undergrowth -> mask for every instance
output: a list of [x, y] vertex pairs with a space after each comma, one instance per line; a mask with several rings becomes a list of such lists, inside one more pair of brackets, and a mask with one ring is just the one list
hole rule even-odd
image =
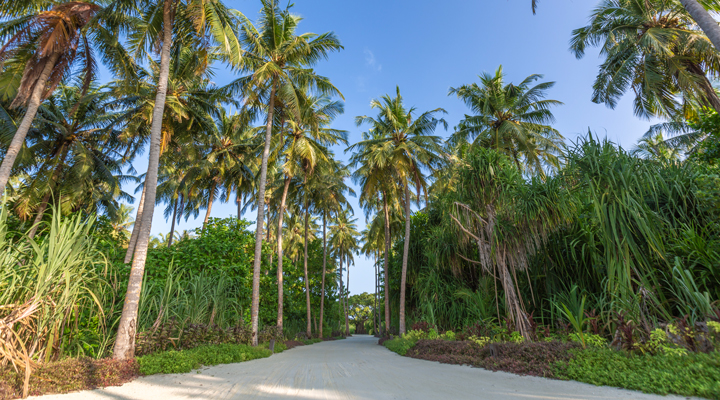
[[144, 375], [179, 373], [185, 373], [204, 366], [242, 362], [260, 358], [270, 357], [271, 353], [269, 349], [260, 347], [253, 347], [242, 344], [220, 344], [214, 345], [200, 346], [192, 349], [179, 351], [171, 350], [138, 357], [139, 372]]

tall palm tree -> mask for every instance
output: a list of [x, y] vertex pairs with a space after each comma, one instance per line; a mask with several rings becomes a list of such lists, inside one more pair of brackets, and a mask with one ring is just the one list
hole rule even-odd
[[563, 103], [545, 98], [546, 91], [554, 86], [554, 82], [545, 82], [532, 86], [533, 82], [542, 79], [541, 75], [531, 75], [517, 85], [511, 83], [505, 84], [502, 65], [493, 74], [485, 73], [479, 77], [481, 82], [449, 89], [449, 95], [455, 95], [469, 107], [474, 115], [466, 115], [451, 138], [450, 143], [457, 144], [472, 141], [473, 145], [493, 148], [507, 154], [513, 160], [520, 171], [533, 174], [544, 175], [545, 168], [558, 169], [563, 137], [549, 124], [555, 121], [550, 108]]
[[[303, 93], [298, 93], [301, 108], [299, 121], [289, 120], [287, 126], [287, 139], [278, 149], [284, 156], [282, 171], [284, 184], [282, 192], [278, 214], [278, 233], [281, 230], [289, 186], [294, 176], [305, 175], [305, 179], [313, 173], [318, 163], [330, 163], [327, 147], [341, 143], [347, 145], [347, 132], [330, 128], [329, 126], [336, 117], [344, 111], [343, 103], [324, 97], [307, 96]], [[278, 307], [277, 324], [281, 329], [283, 325], [283, 297], [282, 234], [277, 234], [277, 242], [278, 264], [277, 270], [278, 282]]]
[[197, 53], [206, 53], [211, 44], [218, 43], [217, 50], [225, 54], [232, 64], [238, 64], [242, 55], [239, 41], [234, 31], [239, 24], [238, 18], [239, 12], [228, 10], [220, 0], [156, 0], [143, 3], [141, 21], [130, 34], [130, 42], [137, 58], [143, 58], [148, 50], [159, 49], [160, 58], [157, 88], [151, 121], [148, 166], [144, 185], [145, 189], [142, 218], [136, 222], [140, 223], [124, 306], [118, 326], [118, 332], [112, 356], [117, 359], [125, 359], [134, 357], [135, 343], [135, 330], [145, 263], [155, 204], [162, 134], [163, 118], [168, 88], [171, 52], [174, 43], [179, 45], [181, 40], [195, 48]]
[[601, 46], [604, 59], [594, 85], [593, 101], [614, 108], [622, 95], [630, 89], [635, 93], [634, 106], [635, 114], [642, 117], [659, 116], [671, 118], [684, 117], [695, 102], [720, 112], [720, 99], [712, 86], [710, 79], [720, 77], [720, 54], [703, 33], [695, 28], [695, 22], [682, 5], [675, 1], [657, 0], [603, 0], [592, 12], [589, 25], [573, 31], [570, 48], [577, 58], [582, 58], [588, 46]]
[[[290, 13], [291, 3], [284, 9], [280, 9], [277, 0], [262, 0], [258, 30], [248, 18], [243, 17], [242, 36], [245, 52], [240, 70], [250, 74], [237, 80], [230, 85], [228, 89], [244, 94], [247, 104], [264, 105], [267, 113], [265, 140], [258, 183], [256, 199], [264, 199], [268, 164], [277, 98], [299, 121], [300, 117], [300, 107], [294, 95], [299, 89], [313, 92], [323, 95], [340, 95], [339, 91], [324, 77], [315, 74], [311, 67], [322, 59], [327, 58], [331, 51], [336, 51], [342, 48], [334, 33], [329, 32], [319, 35], [308, 33], [297, 35], [296, 30], [301, 18]], [[263, 231], [264, 208], [259, 205], [256, 223], [256, 241], [253, 268], [253, 289], [251, 313], [253, 340], [253, 345], [257, 344], [259, 302], [259, 286]]]
[[[344, 209], [333, 219], [333, 225], [330, 227], [331, 233], [330, 245], [334, 248], [334, 253], [340, 262], [340, 279], [342, 288], [342, 271], [343, 261], [348, 261], [348, 275], [349, 273], [349, 261], [352, 256], [358, 249], [357, 237], [359, 236], [357, 229], [356, 218], [351, 220], [352, 211], [348, 209]], [[344, 291], [341, 291], [341, 295], [345, 302], [343, 306], [346, 324], [346, 335], [349, 335], [349, 327], [347, 303], [347, 292], [350, 287], [346, 287]]]
[[396, 182], [402, 187], [405, 210], [405, 241], [401, 274], [399, 330], [401, 334], [405, 333], [405, 301], [407, 266], [409, 248], [411, 211], [410, 206], [411, 200], [410, 185], [416, 186], [418, 203], [423, 191], [427, 197], [427, 184], [425, 173], [434, 169], [441, 161], [442, 146], [440, 137], [432, 135], [439, 123], [446, 128], [448, 124], [442, 119], [438, 119], [434, 116], [447, 111], [439, 108], [421, 113], [413, 120], [414, 107], [406, 108], [397, 86], [395, 98], [388, 95], [371, 102], [371, 107], [378, 110], [378, 116], [374, 118], [366, 116], [356, 117], [356, 124], [360, 126], [365, 123], [370, 124], [373, 130], [381, 136], [356, 144], [360, 148], [370, 149], [368, 154], [362, 158], [368, 160], [384, 159], [377, 164], [390, 166], [392, 174], [385, 178]]
[[109, 26], [107, 16], [114, 13], [114, 21], [123, 20], [122, 14], [126, 11], [120, 2], [104, 9], [95, 1], [70, 1], [62, 3], [37, 0], [3, 2], [0, 6], [0, 15], [9, 19], [0, 23], [0, 41], [5, 42], [0, 51], [0, 65], [7, 63], [9, 68], [22, 76], [10, 108], [25, 108], [25, 113], [6, 152], [0, 168], [0, 193], [4, 192], [17, 156], [24, 144], [25, 139], [42, 101], [50, 96], [56, 87], [71, 70], [77, 68], [82, 72], [83, 92], [87, 91], [94, 77], [96, 66], [96, 52], [101, 52], [101, 57], [116, 75], [127, 77], [133, 76], [134, 64], [117, 42], [118, 28]]
[[323, 168], [319, 174], [315, 177], [315, 184], [313, 189], [315, 200], [315, 208], [322, 215], [323, 221], [323, 260], [321, 290], [320, 317], [319, 338], [323, 337], [325, 286], [327, 266], [327, 219], [329, 215], [332, 218], [343, 210], [351, 207], [348, 202], [346, 195], [355, 195], [354, 191], [346, 185], [345, 178], [349, 177], [350, 173], [347, 167], [338, 162], [333, 160], [333, 164], [331, 168]]

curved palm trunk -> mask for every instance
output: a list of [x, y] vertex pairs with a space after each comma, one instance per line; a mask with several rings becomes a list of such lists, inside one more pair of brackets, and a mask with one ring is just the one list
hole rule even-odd
[[[267, 223], [266, 242], [270, 244], [271, 234], [271, 221], [270, 204], [268, 201], [267, 206]], [[273, 261], [273, 253], [271, 250], [268, 255], [268, 268], [272, 267]], [[269, 272], [269, 268], [266, 272], [266, 276]]]
[[138, 235], [140, 231], [142, 223], [142, 218], [147, 186], [143, 184], [143, 188], [136, 214], [135, 222], [133, 228], [126, 252], [124, 263], [127, 264], [131, 262], [133, 257], [135, 247], [136, 247]]
[[320, 317], [319, 336], [322, 340], [323, 336], [324, 309], [325, 287], [326, 270], [327, 258], [326, 233], [326, 214], [327, 213], [323, 212], [323, 260], [322, 275], [321, 290], [320, 313]]
[[720, 26], [718, 23], [702, 5], [696, 0], [679, 0], [688, 12], [697, 23], [709, 39], [713, 44], [717, 50], [720, 50]]
[[178, 200], [180, 199], [176, 199], [174, 202], [173, 214], [172, 219], [171, 228], [168, 240], [168, 248], [172, 245], [173, 237], [174, 236], [176, 219], [178, 204]]
[[[349, 327], [349, 306], [348, 297], [349, 291], [350, 269], [350, 263], [348, 259], [347, 268], [347, 282], [345, 296], [345, 318], [346, 336], [350, 336]], [[356, 330], [357, 332], [357, 328], [356, 326]]]
[[409, 250], [409, 245], [411, 225], [410, 202], [410, 197], [409, 186], [406, 181], [404, 185], [405, 199], [405, 234], [402, 267], [401, 275], [400, 298], [399, 323], [399, 334], [403, 334], [406, 333], [405, 320], [405, 306], [406, 284], [407, 266]]
[[59, 53], [54, 53], [45, 65], [36, 83], [28, 103], [27, 110], [13, 138], [0, 167], [0, 196], [4, 195], [4, 192], [17, 156], [23, 145], [27, 134], [37, 113], [39, 107], [42, 102], [42, 96], [49, 78], [53, 69], [59, 58]]
[[63, 166], [69, 152], [69, 147], [65, 144], [63, 144], [61, 150], [61, 155], [51, 177], [51, 179], [49, 183], [50, 187], [48, 191], [44, 196], [38, 208], [36, 217], [34, 221], [31, 229], [27, 236], [32, 240], [36, 234], [39, 227], [53, 191], [55, 189], [56, 185], [60, 178]]
[[384, 287], [385, 297], [384, 301], [385, 303], [385, 332], [390, 333], [390, 310], [389, 279], [389, 268], [390, 234], [390, 228], [389, 213], [386, 195], [383, 192], [384, 226], [385, 238], [384, 261], [384, 272], [385, 278]]
[[282, 194], [278, 218], [277, 241], [278, 263], [277, 271], [278, 291], [278, 301], [277, 324], [280, 331], [282, 331], [283, 323], [283, 303], [284, 299], [283, 266], [283, 243], [282, 228], [286, 201], [290, 183], [290, 178], [286, 176], [284, 184], [283, 194]]
[[307, 318], [307, 337], [310, 338], [312, 333], [311, 330], [311, 314], [310, 293], [309, 288], [308, 265], [308, 233], [309, 217], [308, 206], [306, 202], [305, 210], [304, 233], [304, 275], [306, 296]]
[[373, 319], [373, 334], [378, 334], [377, 317], [377, 297], [378, 281], [377, 277], [378, 273], [377, 266], [377, 260], [376, 258], [374, 265], [374, 296]]
[[209, 220], [209, 217], [211, 212], [215, 194], [215, 190], [216, 186], [217, 185], [213, 184], [210, 190], [207, 209], [203, 224], [203, 229], [205, 229], [207, 224]]
[[260, 178], [258, 184], [258, 193], [256, 197], [258, 204], [258, 212], [256, 222], [256, 229], [253, 268], [253, 281], [252, 296], [251, 315], [252, 345], [257, 347], [258, 341], [259, 292], [260, 269], [261, 265], [262, 247], [264, 215], [264, 207], [262, 203], [265, 196], [265, 190], [267, 175], [268, 162], [272, 132], [272, 126], [276, 92], [277, 78], [273, 79], [268, 109], [268, 117], [266, 125], [266, 131], [264, 147], [261, 164]]
[[170, 0], [165, 0], [163, 12], [163, 41], [161, 53], [160, 71], [151, 129], [151, 135], [148, 167], [145, 184], [146, 197], [129, 279], [128, 287], [118, 328], [117, 336], [113, 352], [113, 359], [128, 359], [134, 357], [138, 309], [153, 215], [156, 197], [161, 140], [161, 130], [168, 83], [171, 45], [172, 41], [173, 9], [174, 2]]

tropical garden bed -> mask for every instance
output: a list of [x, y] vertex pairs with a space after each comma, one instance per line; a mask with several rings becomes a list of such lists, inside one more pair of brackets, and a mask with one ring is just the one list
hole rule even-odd
[[[713, 399], [720, 398], [720, 323], [711, 321], [706, 325], [694, 329], [668, 325], [666, 330], [656, 328], [646, 340], [638, 341], [638, 332], [633, 332], [633, 337], [619, 335], [619, 340], [609, 345], [608, 340], [598, 335], [570, 333], [537, 336], [535, 341], [527, 341], [501, 328], [478, 329], [476, 325], [456, 334], [452, 330], [440, 335], [434, 328], [422, 330], [428, 324], [416, 324], [416, 328], [403, 335], [379, 341], [386, 347], [403, 356], [449, 364], [467, 365], [497, 371], [548, 378], [572, 380], [598, 385], [617, 387], [664, 395], [669, 394], [703, 397]], [[484, 336], [478, 331], [484, 331], [492, 336]], [[699, 348], [696, 344], [703, 342], [705, 347]]]

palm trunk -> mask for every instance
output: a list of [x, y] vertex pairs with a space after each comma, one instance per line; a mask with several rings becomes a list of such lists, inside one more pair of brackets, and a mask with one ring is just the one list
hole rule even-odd
[[411, 224], [410, 203], [410, 195], [408, 183], [406, 181], [404, 186], [405, 198], [405, 234], [403, 254], [402, 269], [401, 275], [400, 298], [399, 325], [399, 334], [402, 334], [406, 333], [405, 324], [405, 305], [406, 285], [407, 265], [408, 259]]
[[339, 266], [340, 275], [339, 279], [340, 283], [340, 288], [339, 299], [340, 305], [344, 313], [345, 309], [344, 304], [344, 294], [345, 292], [343, 284], [343, 258], [341, 255], [339, 258], [340, 265]]
[[177, 212], [179, 198], [174, 200], [174, 204], [171, 228], [168, 240], [168, 249], [172, 244], [175, 229], [175, 225]]
[[47, 82], [59, 57], [59, 53], [54, 53], [45, 65], [36, 83], [27, 105], [27, 110], [13, 138], [0, 167], [0, 196], [3, 196], [8, 181], [17, 156], [23, 145], [27, 134], [37, 113], [39, 107], [42, 102], [43, 93], [46, 87]]
[[375, 260], [374, 265], [374, 296], [373, 319], [373, 334], [378, 334], [377, 317], [377, 294], [378, 284], [377, 273], [378, 275], [377, 266], [377, 260]]
[[284, 184], [283, 194], [282, 194], [278, 219], [277, 241], [278, 263], [277, 271], [278, 289], [278, 302], [277, 325], [280, 331], [282, 331], [283, 323], [283, 297], [284, 293], [283, 272], [283, 243], [282, 228], [286, 201], [290, 183], [290, 178], [286, 176]]
[[[271, 238], [271, 221], [270, 208], [270, 204], [268, 201], [267, 206], [267, 223], [266, 242], [269, 243]], [[268, 255], [268, 269], [266, 272], [266, 276], [269, 272], [269, 268], [272, 266], [273, 262], [273, 253], [271, 250]]]
[[130, 359], [134, 357], [138, 309], [153, 215], [156, 197], [161, 138], [162, 123], [168, 83], [172, 38], [173, 10], [174, 0], [165, 0], [163, 14], [163, 42], [162, 46], [159, 78], [151, 128], [151, 135], [148, 167], [145, 184], [146, 197], [144, 202], [141, 225], [139, 232], [123, 308], [118, 327], [118, 331], [113, 353], [114, 359]]
[[238, 185], [237, 194], [236, 192], [237, 210], [237, 218], [239, 222], [241, 219], [242, 201], [240, 191]]
[[[346, 336], [350, 336], [349, 327], [349, 306], [348, 297], [349, 291], [350, 269], [350, 263], [348, 259], [347, 268], [347, 282], [345, 296], [345, 318], [346, 332]], [[356, 329], [357, 331], [357, 326]]]
[[321, 290], [320, 313], [320, 317], [319, 336], [322, 340], [323, 336], [324, 310], [325, 286], [326, 271], [327, 257], [326, 234], [326, 214], [327, 213], [323, 212], [323, 260], [322, 275]]
[[253, 283], [251, 313], [252, 345], [257, 347], [258, 341], [259, 292], [261, 259], [262, 253], [262, 246], [264, 215], [264, 209], [263, 202], [265, 195], [268, 162], [272, 132], [272, 127], [277, 79], [273, 79], [268, 109], [268, 117], [266, 125], [266, 131], [264, 147], [261, 164], [260, 176], [258, 186], [258, 193], [256, 197], [258, 212], [256, 222], [256, 229], [253, 268]]
[[720, 50], [720, 26], [718, 23], [702, 5], [696, 0], [679, 0], [688, 12], [700, 27], [715, 47], [717, 51]]
[[70, 148], [64, 143], [60, 149], [61, 155], [51, 177], [49, 184], [49, 190], [44, 196], [38, 208], [36, 217], [34, 221], [31, 229], [27, 236], [32, 240], [36, 234], [39, 227], [53, 191], [56, 187], [56, 183], [60, 179], [62, 170]]
[[306, 296], [307, 318], [307, 337], [310, 338], [311, 336], [311, 312], [309, 284], [308, 269], [308, 234], [309, 216], [308, 205], [306, 201], [305, 210], [304, 233], [304, 272], [305, 286]]
[[134, 222], [133, 228], [126, 252], [124, 263], [127, 264], [131, 262], [133, 257], [135, 247], [136, 247], [138, 235], [140, 231], [142, 223], [142, 218], [147, 186], [143, 184], [143, 189], [136, 213], [135, 224]]
[[205, 229], [209, 220], [209, 217], [211, 212], [215, 194], [216, 185], [214, 184], [213, 184], [210, 190], [208, 202], [207, 209], [203, 224], [203, 229]]
[[384, 298], [385, 306], [385, 332], [390, 333], [390, 305], [389, 282], [389, 263], [390, 241], [390, 228], [389, 213], [386, 195], [387, 194], [383, 193], [384, 224], [385, 240], [384, 263], [384, 270], [385, 280], [384, 284], [385, 300]]

